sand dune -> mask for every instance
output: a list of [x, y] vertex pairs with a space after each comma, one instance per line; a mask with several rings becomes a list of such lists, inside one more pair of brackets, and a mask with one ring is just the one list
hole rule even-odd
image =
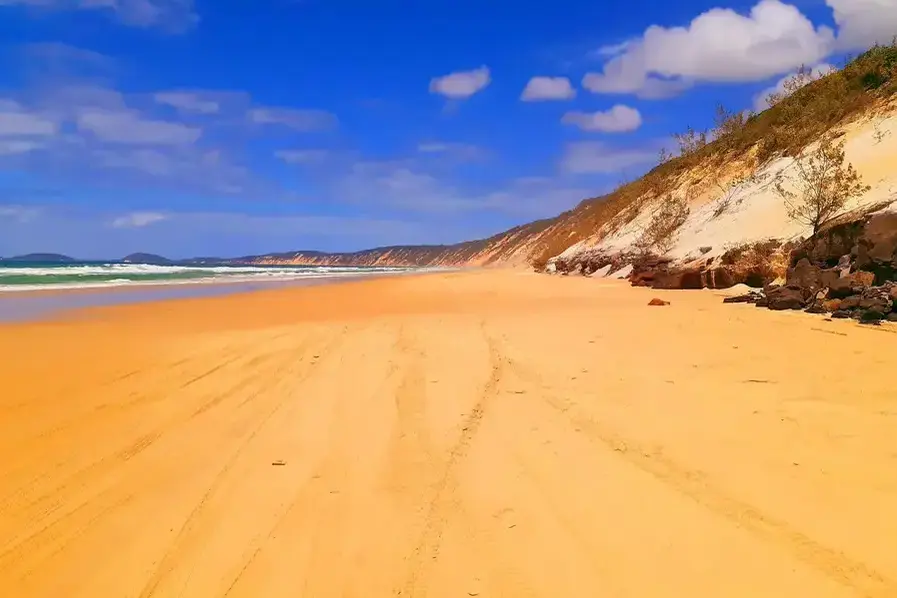
[[[0, 328], [0, 595], [22, 597], [452, 597], [462, 596], [581, 597], [897, 597], [897, 400], [894, 393], [897, 327], [863, 328], [856, 324], [724, 305], [712, 292], [648, 292], [613, 282], [496, 272], [444, 274], [94, 310], [57, 321]], [[645, 307], [654, 294], [673, 302], [669, 308]]]

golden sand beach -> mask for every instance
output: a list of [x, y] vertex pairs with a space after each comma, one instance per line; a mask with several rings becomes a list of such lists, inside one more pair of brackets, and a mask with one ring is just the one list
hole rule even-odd
[[[618, 282], [492, 271], [447, 273], [85, 310], [42, 322], [3, 325], [0, 336], [0, 596], [57, 598], [196, 597], [659, 597], [895, 597], [897, 588], [897, 326], [872, 328], [810, 316], [723, 305], [715, 292], [662, 292], [631, 288]], [[672, 303], [669, 307], [647, 307], [655, 295]]]

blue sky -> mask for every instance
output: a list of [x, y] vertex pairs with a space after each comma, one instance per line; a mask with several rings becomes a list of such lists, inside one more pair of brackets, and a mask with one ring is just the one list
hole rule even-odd
[[823, 65], [897, 34], [897, 0], [779, 0], [739, 1], [567, 0], [529, 4], [509, 1], [431, 0], [424, 2], [324, 0], [0, 0], [0, 255], [50, 250], [93, 259], [146, 250], [172, 256], [245, 254], [298, 249], [355, 250], [384, 244], [447, 243], [489, 235], [514, 225], [561, 212], [651, 168], [673, 132], [710, 126], [717, 101], [735, 109], [762, 108], [762, 96], [802, 64]]

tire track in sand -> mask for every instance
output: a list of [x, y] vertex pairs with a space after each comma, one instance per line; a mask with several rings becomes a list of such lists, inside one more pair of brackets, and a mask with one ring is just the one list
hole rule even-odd
[[[171, 544], [140, 592], [139, 598], [150, 598], [165, 579], [174, 569], [183, 548], [210, 500], [223, 484], [229, 471], [232, 469], [239, 457], [270, 420], [287, 404], [281, 400], [265, 413], [259, 422], [227, 459], [197, 504], [188, 515]], [[340, 333], [318, 352], [321, 358], [329, 354], [346, 340], [346, 331], [344, 328]], [[317, 368], [309, 368], [297, 379], [286, 380], [293, 384], [303, 381], [315, 372]], [[275, 379], [283, 380], [285, 376], [279, 375]], [[285, 370], [290, 371], [288, 366]]]
[[[392, 437], [390, 441], [390, 470], [388, 474], [389, 486], [396, 494], [417, 496], [413, 488], [408, 488], [408, 480], [420, 479], [414, 474], [419, 474], [426, 479], [429, 473], [440, 468], [435, 458], [425, 419], [427, 406], [427, 389], [424, 366], [426, 357], [424, 349], [416, 343], [405, 324], [400, 324], [396, 341], [393, 348], [397, 353], [396, 357], [401, 363], [402, 374], [396, 385], [394, 395], [394, 404], [396, 420]], [[393, 363], [390, 375], [397, 373], [399, 366]]]
[[[52, 500], [49, 507], [40, 509], [39, 516], [48, 520], [22, 538], [13, 539], [8, 543], [0, 546], [0, 563], [9, 568], [11, 563], [21, 561], [25, 555], [48, 549], [40, 561], [51, 558], [66, 549], [96, 522], [114, 510], [127, 504], [134, 497], [130, 495], [107, 502], [115, 494], [115, 486], [109, 486], [98, 493], [80, 500], [74, 507], [52, 498], [78, 485], [85, 485], [84, 477], [127, 462], [148, 448], [166, 432], [179, 425], [187, 422], [198, 415], [194, 413], [176, 415], [124, 448], [103, 457], [98, 461], [73, 473], [52, 490], [26, 504], [22, 508], [36, 508], [40, 503]], [[253, 371], [219, 396], [232, 397], [254, 384], [277, 378], [284, 369], [283, 363], [277, 363], [276, 367]], [[260, 364], [278, 355], [283, 355], [283, 349], [267, 352], [251, 360], [255, 363]], [[22, 579], [28, 578], [41, 569], [37, 566], [22, 572]], [[253, 397], [261, 391], [257, 388], [251, 392]], [[60, 515], [55, 515], [58, 510], [65, 510]], [[304, 349], [306, 343], [301, 343], [300, 350]], [[220, 399], [211, 399], [220, 403]]]
[[[248, 555], [221, 596], [227, 598], [238, 586], [251, 566], [255, 563], [264, 548], [290, 520], [299, 509], [308, 509], [307, 500], [316, 493], [329, 493], [330, 486], [325, 479], [326, 473], [338, 467], [339, 455], [330, 451], [318, 464], [288, 502], [289, 506], [276, 517], [266, 532], [255, 539], [247, 549]], [[400, 326], [391, 349], [399, 353], [399, 357], [410, 353], [421, 359], [412, 362], [399, 382], [395, 380], [401, 368], [395, 359], [390, 359], [381, 384], [372, 392], [373, 396], [379, 395], [381, 388], [394, 387], [397, 396], [396, 401], [420, 375], [422, 380], [422, 364], [423, 352], [412, 352], [404, 326]]]
[[485, 330], [485, 322], [481, 322], [480, 326], [483, 337], [488, 347], [490, 374], [483, 387], [474, 406], [462, 422], [460, 435], [450, 451], [441, 476], [435, 486], [426, 508], [426, 516], [423, 530], [410, 559], [407, 578], [400, 595], [404, 597], [424, 596], [427, 592], [426, 578], [429, 568], [438, 560], [445, 527], [457, 506], [453, 505], [457, 484], [455, 473], [459, 465], [466, 459], [489, 405], [498, 393], [498, 386], [503, 376], [503, 365], [506, 360], [502, 358], [497, 343]]
[[865, 563], [820, 543], [791, 526], [785, 521], [763, 512], [758, 508], [729, 494], [717, 486], [702, 472], [690, 469], [672, 460], [656, 450], [650, 450], [631, 439], [622, 436], [608, 426], [586, 414], [570, 399], [547, 391], [541, 377], [514, 359], [506, 358], [511, 373], [541, 389], [540, 397], [551, 407], [565, 416], [576, 429], [639, 469], [649, 474], [659, 481], [690, 498], [708, 510], [726, 519], [735, 526], [750, 532], [764, 541], [786, 549], [800, 561], [829, 578], [867, 598], [892, 598], [897, 596], [897, 581], [885, 576]]

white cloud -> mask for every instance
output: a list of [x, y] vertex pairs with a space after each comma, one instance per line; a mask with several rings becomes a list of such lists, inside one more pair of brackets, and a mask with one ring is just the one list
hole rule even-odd
[[101, 140], [110, 143], [142, 145], [185, 145], [195, 143], [203, 133], [201, 129], [174, 122], [147, 119], [132, 111], [111, 111], [89, 110], [80, 114], [77, 119], [77, 125], [80, 131], [88, 131]]
[[58, 129], [57, 123], [43, 115], [27, 111], [22, 106], [15, 102], [7, 100], [0, 100], [0, 136], [45, 136], [54, 135]]
[[564, 171], [574, 174], [605, 174], [616, 173], [632, 167], [647, 165], [657, 159], [657, 153], [643, 149], [631, 149], [615, 148], [599, 142], [577, 142], [568, 144], [561, 162], [561, 166]]
[[833, 10], [834, 19], [838, 27], [838, 45], [841, 50], [848, 50], [865, 49], [874, 43], [889, 44], [897, 33], [897, 0], [826, 0], [826, 4]]
[[430, 92], [445, 96], [451, 99], [465, 99], [470, 97], [488, 86], [491, 80], [489, 67], [483, 66], [475, 70], [453, 73], [432, 79], [429, 88]]
[[[797, 73], [790, 73], [782, 78], [774, 85], [759, 92], [754, 98], [754, 109], [758, 112], [762, 112], [770, 107], [768, 99], [771, 94], [784, 92], [785, 87], [785, 83]], [[818, 78], [832, 71], [835, 67], [827, 63], [822, 63], [812, 68], [811, 72], [814, 77]], [[805, 84], [810, 82], [808, 79]]]
[[564, 100], [573, 98], [576, 94], [575, 90], [572, 86], [569, 79], [565, 77], [553, 77], [537, 76], [530, 79], [525, 88], [521, 96], [521, 100], [526, 101], [555, 100]]
[[337, 121], [336, 116], [329, 112], [321, 110], [300, 109], [269, 107], [250, 109], [248, 116], [250, 122], [260, 125], [281, 125], [299, 131], [306, 132], [330, 128], [335, 125]]
[[602, 73], [589, 73], [584, 77], [583, 86], [597, 93], [632, 93], [656, 97], [675, 93], [694, 81], [738, 82], [760, 80], [789, 71], [800, 65], [817, 63], [832, 51], [835, 35], [829, 27], [817, 27], [795, 7], [776, 0], [762, 0], [745, 16], [733, 10], [716, 8], [699, 15], [686, 27], [649, 27], [641, 38], [631, 43], [623, 52], [606, 63]]
[[145, 28], [160, 28], [175, 31], [181, 31], [193, 25], [199, 20], [195, 12], [193, 0], [0, 0], [0, 5], [16, 5], [45, 10], [71, 10], [69, 9], [111, 11], [119, 21], [129, 26]]
[[219, 112], [221, 107], [219, 102], [205, 97], [200, 92], [180, 91], [157, 92], [154, 96], [156, 103], [164, 104], [185, 112], [190, 112], [202, 114], [214, 114]]
[[319, 163], [325, 160], [328, 156], [329, 152], [325, 150], [284, 150], [275, 152], [275, 156], [279, 159], [290, 164], [310, 164]]
[[116, 218], [112, 220], [111, 225], [114, 228], [142, 228], [164, 220], [168, 217], [164, 214], [156, 212], [133, 212]]
[[642, 125], [642, 118], [639, 110], [623, 105], [615, 105], [610, 110], [591, 113], [575, 111], [566, 113], [562, 118], [562, 123], [574, 125], [585, 131], [597, 131], [614, 133], [634, 131]]

